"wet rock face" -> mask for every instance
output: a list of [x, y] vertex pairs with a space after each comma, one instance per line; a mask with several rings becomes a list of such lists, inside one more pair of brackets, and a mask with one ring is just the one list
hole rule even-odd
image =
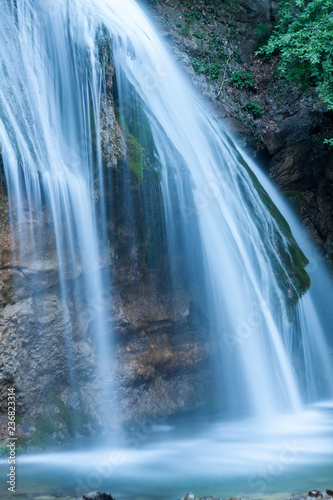
[[[56, 288], [5, 307], [0, 316], [1, 339], [0, 344], [1, 373], [0, 384], [0, 398], [1, 410], [6, 413], [7, 388], [15, 386], [17, 394], [17, 409], [24, 422], [25, 428], [21, 431], [27, 436], [39, 431], [40, 417], [59, 418], [59, 424], [50, 428], [55, 437], [60, 440], [77, 431], [81, 433], [96, 431], [100, 420], [102, 402], [97, 397], [100, 381], [96, 363], [95, 347], [91, 337], [91, 330], [87, 324], [85, 329], [80, 329], [74, 314], [74, 303], [68, 302], [66, 311]], [[142, 297], [143, 288], [138, 285], [137, 295], [131, 294], [133, 302], [126, 302], [121, 296], [123, 290], [114, 290], [114, 302], [107, 312], [115, 329], [109, 333], [117, 336], [117, 343], [114, 349], [114, 365], [112, 373], [121, 401], [118, 415], [110, 419], [111, 425], [116, 426], [122, 421], [140, 420], [144, 416], [170, 415], [175, 412], [196, 407], [196, 392], [200, 384], [198, 374], [209, 357], [208, 342], [197, 342], [188, 330], [189, 300], [182, 292], [171, 298], [169, 293], [160, 294], [155, 304], [150, 304], [147, 317], [144, 308], [138, 312], [137, 304], [149, 300], [149, 296]], [[89, 415], [89, 421], [84, 422], [81, 429], [75, 430], [66, 418], [71, 416], [62, 414], [65, 410], [64, 405], [74, 414]]]
[[[45, 212], [30, 212], [27, 205], [23, 217], [20, 227], [17, 222], [15, 212], [13, 212], [11, 224], [9, 218], [7, 193], [3, 192], [1, 198], [2, 204], [2, 212], [0, 232], [1, 236], [0, 255], [0, 304], [4, 305], [14, 303], [48, 289], [59, 282], [59, 266], [56, 251], [56, 243], [50, 222]], [[78, 265], [75, 270], [69, 260], [65, 265], [65, 274], [68, 279], [76, 278], [82, 271]], [[35, 239], [21, 238], [21, 233], [29, 234], [31, 222], [34, 228], [35, 234]]]
[[121, 160], [125, 158], [125, 141], [121, 130], [116, 118], [113, 94], [112, 83], [114, 75], [114, 68], [112, 63], [108, 59], [106, 67], [107, 74], [105, 75], [106, 87], [106, 92], [104, 98], [101, 103], [100, 118], [100, 128], [103, 164], [107, 169], [116, 168]]
[[[68, 275], [69, 295], [65, 305], [61, 297], [55, 246], [46, 244], [45, 260], [34, 261], [29, 244], [23, 251], [24, 266], [19, 266], [20, 262], [10, 251], [17, 234], [10, 234], [9, 222], [3, 217], [1, 226], [2, 248], [0, 276], [2, 306], [0, 314], [0, 424], [6, 425], [6, 404], [8, 388], [15, 387], [17, 396], [18, 434], [30, 444], [39, 447], [67, 440], [71, 437], [99, 432], [103, 419], [103, 401], [98, 396], [102, 382], [98, 368], [93, 334], [97, 311], [103, 310], [109, 325], [107, 335], [114, 354], [111, 377], [120, 401], [117, 414], [108, 415], [108, 426], [119, 426], [124, 422], [142, 422], [143, 418], [167, 416], [180, 411], [194, 409], [205, 403], [203, 396], [210, 383], [210, 373], [207, 363], [210, 356], [207, 332], [197, 337], [200, 327], [196, 331], [191, 316], [192, 298], [188, 290], [180, 288], [173, 290], [159, 270], [147, 270], [138, 260], [137, 251], [133, 251], [134, 236], [122, 228], [122, 235], [117, 234], [117, 224], [110, 229], [111, 240], [124, 239], [128, 246], [124, 254], [124, 244], [114, 246], [102, 272], [106, 275], [113, 275], [112, 289], [101, 289], [95, 304], [85, 305], [77, 292], [83, 285], [84, 276], [81, 269]], [[35, 222], [37, 231], [43, 228], [44, 242], [53, 241], [42, 215]]]
[[316, 148], [309, 141], [306, 140], [285, 148], [274, 156], [270, 164], [270, 176], [277, 185], [284, 191], [297, 191], [301, 192], [315, 190], [318, 186], [323, 176], [326, 167], [325, 156], [323, 153], [324, 146], [320, 146]]
[[[91, 335], [94, 322], [94, 314], [76, 317], [75, 288], [78, 284], [74, 285], [73, 300], [69, 301], [65, 309], [57, 286], [33, 296], [5, 306], [0, 315], [1, 338], [0, 343], [1, 374], [0, 379], [0, 405], [5, 419], [7, 388], [15, 386], [17, 394], [17, 410], [23, 420], [22, 433], [26, 437], [40, 432], [46, 418], [59, 422], [46, 430], [57, 440], [67, 439], [69, 435], [95, 432], [101, 423], [102, 403], [98, 397], [100, 381], [96, 363], [95, 346]], [[188, 327], [190, 311], [190, 300], [187, 292], [179, 291], [171, 295], [170, 290], [159, 292], [139, 282], [129, 290], [126, 283], [113, 290], [113, 299], [105, 310], [110, 322], [110, 339], [115, 337], [113, 377], [121, 402], [117, 416], [110, 417], [110, 425], [117, 426], [122, 421], [138, 421], [144, 417], [166, 415], [197, 407], [196, 394], [200, 384], [209, 383], [200, 381], [198, 374], [204, 367], [210, 355], [207, 340], [197, 342]], [[75, 430], [73, 421], [84, 414], [82, 424]]]

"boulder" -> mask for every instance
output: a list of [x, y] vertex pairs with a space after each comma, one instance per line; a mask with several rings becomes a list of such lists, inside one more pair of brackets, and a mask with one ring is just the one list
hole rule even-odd
[[106, 493], [96, 492], [92, 492], [87, 494], [82, 497], [81, 497], [76, 500], [116, 500], [110, 495], [112, 494]]
[[325, 153], [323, 145], [314, 149], [314, 143], [308, 140], [304, 140], [293, 145], [287, 147], [274, 156], [269, 166], [270, 177], [279, 188], [284, 191], [306, 191], [316, 189], [323, 175], [325, 168]]

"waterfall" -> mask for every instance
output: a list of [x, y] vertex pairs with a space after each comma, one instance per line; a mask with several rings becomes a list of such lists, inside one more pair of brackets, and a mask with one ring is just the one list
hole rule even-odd
[[[207, 110], [175, 65], [146, 18], [133, 3], [111, 6], [101, 3], [104, 21], [113, 35], [113, 57], [118, 80], [130, 82], [147, 112], [162, 173], [162, 186], [166, 217], [166, 231], [171, 255], [173, 250], [175, 226], [179, 223], [183, 251], [194, 266], [186, 271], [192, 278], [201, 264], [205, 278], [201, 285], [205, 288], [212, 329], [219, 351], [216, 384], [220, 386], [229, 409], [242, 410], [247, 413], [264, 414], [288, 409], [297, 410], [305, 400], [311, 401], [332, 395], [332, 374], [325, 346], [325, 334], [318, 320], [308, 297], [302, 298], [296, 312], [297, 320], [291, 323], [288, 299], [298, 294], [292, 274], [298, 258], [292, 252], [293, 244], [288, 237], [289, 228], [282, 216], [272, 208], [251, 171], [228, 135]], [[292, 367], [294, 349], [301, 351], [300, 357], [304, 360], [300, 380]], [[313, 371], [319, 358], [324, 371]], [[194, 253], [193, 248], [201, 249], [201, 263]], [[309, 339], [316, 332], [316, 349]], [[175, 192], [180, 211], [175, 210]], [[125, 102], [129, 90], [120, 96]]]
[[[97, 359], [97, 374], [101, 389], [96, 400], [102, 419], [107, 420], [107, 414], [114, 411], [115, 401], [113, 375], [113, 329], [105, 307], [100, 307], [100, 290], [109, 291], [102, 299], [102, 303], [112, 303], [112, 280], [104, 270], [110, 265], [108, 234], [108, 225], [113, 216], [108, 210], [106, 198], [111, 195], [113, 174], [105, 168], [105, 153], [101, 139], [101, 110], [108, 98], [107, 73], [112, 66], [117, 118], [137, 180], [137, 190], [144, 206], [149, 201], [154, 207], [154, 197], [159, 189], [163, 200], [161, 238], [165, 238], [170, 282], [175, 287], [184, 279], [200, 298], [208, 319], [214, 355], [215, 398], [221, 401], [230, 415], [264, 415], [299, 410], [304, 403], [332, 397], [333, 375], [327, 352], [325, 326], [321, 325], [308, 289], [310, 281], [305, 270], [306, 258], [295, 242], [288, 224], [267, 194], [260, 175], [234, 144], [227, 132], [208, 110], [177, 66], [142, 10], [131, 0], [83, 0], [46, 2], [42, 0], [5, 0], [2, 6], [0, 84], [0, 141], [9, 206], [15, 265], [28, 272], [36, 294], [40, 285], [35, 279], [41, 262], [50, 260], [49, 287], [59, 279], [67, 356], [67, 378], [74, 393], [77, 389], [77, 372], [73, 357], [73, 321], [79, 321], [81, 330], [92, 339]], [[130, 222], [134, 211], [132, 192], [125, 177], [134, 173], [126, 172], [121, 195]], [[147, 164], [141, 172], [142, 159], [137, 147], [144, 142]], [[70, 318], [67, 304], [73, 302], [77, 318]], [[155, 176], [154, 181], [139, 184], [148, 174]], [[41, 215], [44, 224], [38, 228], [33, 222]], [[111, 131], [116, 125], [109, 116], [107, 126]], [[50, 241], [44, 237], [44, 227], [49, 227]], [[184, 256], [181, 270], [177, 258], [179, 252]], [[79, 277], [80, 281], [73, 292], [72, 281]], [[300, 361], [298, 373], [294, 366], [295, 357]]]
[[[72, 352], [73, 333], [67, 305], [72, 299], [73, 292], [69, 283], [70, 279], [82, 275], [83, 281], [75, 293], [77, 302], [84, 304], [92, 319], [90, 327], [98, 359], [97, 367], [102, 396], [99, 405], [104, 406], [102, 400], [110, 398], [110, 342], [106, 337], [106, 319], [97, 303], [103, 280], [100, 270], [105, 234], [102, 223], [99, 235], [97, 231], [97, 216], [103, 221], [103, 198], [101, 193], [101, 207], [93, 207], [95, 184], [99, 184], [100, 164], [93, 161], [92, 143], [94, 134], [92, 128], [92, 113], [98, 121], [100, 93], [100, 78], [95, 68], [94, 50], [86, 58], [87, 42], [95, 44], [84, 37], [76, 38], [73, 30], [79, 26], [68, 26], [68, 15], [65, 2], [53, 3], [26, 1], [20, 2], [5, 2], [3, 6], [3, 20], [1, 24], [1, 74], [0, 121], [2, 154], [9, 201], [14, 260], [21, 269], [30, 269], [30, 277], [35, 293], [39, 291], [39, 283], [35, 279], [40, 263], [56, 255], [57, 263], [50, 262], [50, 267], [59, 277], [64, 328], [63, 335], [67, 351], [67, 377], [74, 394], [77, 388], [76, 375]], [[44, 226], [33, 224], [38, 216], [44, 217], [46, 226], [51, 226], [52, 242], [45, 241]], [[79, 315], [82, 322], [88, 322], [87, 316]]]

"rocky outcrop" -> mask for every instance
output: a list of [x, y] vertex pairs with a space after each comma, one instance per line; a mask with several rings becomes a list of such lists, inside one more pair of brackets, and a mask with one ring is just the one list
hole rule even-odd
[[333, 196], [332, 173], [333, 154], [325, 144], [323, 139], [333, 137], [333, 124], [332, 115], [320, 101], [314, 88], [302, 92], [289, 82], [285, 81], [277, 71], [279, 61], [277, 57], [267, 61], [255, 55], [256, 48], [266, 40], [278, 16], [278, 3], [272, 0], [217, 2], [206, 0], [199, 2], [186, 2], [178, 0], [146, 0], [167, 41], [193, 82], [198, 87], [205, 97], [213, 102], [217, 114], [242, 146], [261, 163], [281, 191], [297, 211], [312, 236], [329, 262], [333, 262], [332, 231], [333, 222], [332, 201]]
[[[35, 242], [20, 238], [20, 231], [15, 219], [15, 212], [10, 224], [8, 209], [8, 200], [5, 191], [2, 195], [1, 236], [0, 263], [1, 272], [0, 281], [0, 304], [4, 305], [17, 302], [32, 295], [37, 292], [47, 289], [54, 284], [58, 283], [59, 279], [58, 273], [59, 269], [58, 261], [55, 250], [55, 240], [54, 235], [50, 229], [47, 231], [43, 230], [43, 226], [50, 227], [45, 213], [33, 214], [32, 217], [36, 223], [35, 228], [37, 232]], [[27, 208], [24, 213], [25, 220], [22, 221], [24, 232], [29, 226], [31, 216]], [[74, 277], [72, 267], [68, 262], [67, 269], [68, 278]], [[35, 259], [35, 252], [40, 255], [42, 247], [44, 257], [42, 262]], [[80, 275], [80, 270], [78, 268], [74, 276]]]
[[[77, 434], [85, 435], [99, 431], [103, 418], [104, 397], [99, 397], [103, 383], [96, 362], [96, 346], [91, 335], [98, 312], [102, 310], [108, 321], [114, 342], [113, 351], [112, 384], [120, 401], [117, 405], [118, 411], [107, 417], [109, 427], [116, 427], [125, 422], [140, 422], [148, 416], [165, 417], [176, 412], [197, 408], [208, 402], [205, 392], [210, 380], [210, 374], [207, 362], [210, 357], [207, 332], [199, 324], [193, 327], [193, 299], [185, 289], [172, 290], [167, 284], [162, 285], [159, 270], [151, 270], [143, 275], [137, 264], [137, 255], [133, 252], [131, 258], [113, 253], [111, 265], [103, 270], [108, 275], [118, 262], [124, 262], [110, 289], [101, 289], [95, 304], [83, 304], [76, 291], [82, 287], [83, 275], [71, 276], [68, 283], [71, 295], [65, 304], [61, 297], [57, 265], [49, 266], [50, 261], [56, 263], [56, 259], [52, 252], [44, 262], [38, 262], [38, 272], [33, 261], [25, 260], [24, 271], [15, 267], [10, 259], [10, 254], [4, 244], [1, 273], [2, 305], [0, 316], [0, 358], [1, 362], [0, 397], [3, 425], [6, 423], [7, 388], [15, 387], [17, 396], [18, 433], [23, 443], [39, 447], [55, 441], [60, 442]], [[7, 221], [2, 228], [2, 240], [10, 245], [9, 226]], [[130, 246], [131, 236], [126, 235]]]
[[88, 494], [83, 496], [76, 500], [114, 500], [114, 498], [108, 493], [94, 492], [92, 492]]

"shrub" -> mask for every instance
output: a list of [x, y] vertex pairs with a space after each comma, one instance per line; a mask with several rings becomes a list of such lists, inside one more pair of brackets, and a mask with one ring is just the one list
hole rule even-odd
[[264, 107], [252, 101], [247, 101], [245, 104], [245, 108], [255, 117], [257, 118], [258, 117], [263, 113]]
[[255, 28], [254, 33], [257, 37], [256, 44], [256, 51], [260, 49], [262, 47], [266, 45], [271, 35], [272, 31], [272, 27], [269, 26], [265, 24], [260, 24]]
[[253, 87], [253, 76], [251, 73], [244, 71], [237, 71], [232, 74], [231, 78], [231, 82], [237, 87], [243, 89]]
[[280, 0], [279, 21], [272, 33], [266, 45], [258, 50], [258, 54], [269, 56], [280, 52], [280, 70], [287, 79], [299, 85], [302, 91], [311, 86], [317, 87], [322, 101], [327, 105], [328, 109], [333, 109], [333, 11], [332, 0]]

